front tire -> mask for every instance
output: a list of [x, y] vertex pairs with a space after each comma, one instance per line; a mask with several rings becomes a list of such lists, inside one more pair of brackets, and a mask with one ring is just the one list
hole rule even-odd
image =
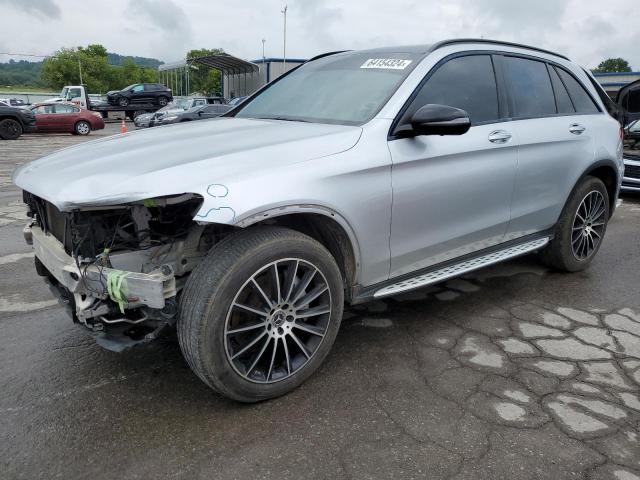
[[177, 326], [179, 342], [184, 355], [192, 370], [210, 387], [229, 398], [244, 402], [254, 402], [280, 396], [296, 388], [318, 368], [330, 350], [338, 331], [342, 315], [344, 296], [341, 274], [333, 257], [320, 243], [305, 235], [288, 229], [273, 227], [256, 227], [233, 234], [215, 246], [189, 277], [180, 302], [180, 315]]
[[83, 136], [88, 135], [91, 131], [91, 127], [89, 123], [85, 121], [81, 120], [83, 121], [79, 121], [75, 124], [74, 131], [75, 134]]
[[118, 99], [118, 105], [121, 107], [127, 107], [129, 104], [130, 103], [128, 98], [124, 97], [122, 97]]
[[610, 202], [608, 192], [603, 182], [595, 177], [587, 176], [573, 191], [563, 210], [556, 226], [554, 238], [541, 253], [541, 258], [546, 265], [556, 269], [568, 272], [575, 272], [587, 268], [600, 248], [605, 234], [610, 212]]
[[7, 140], [14, 140], [20, 137], [23, 132], [21, 124], [16, 120], [9, 118], [0, 121], [0, 138]]

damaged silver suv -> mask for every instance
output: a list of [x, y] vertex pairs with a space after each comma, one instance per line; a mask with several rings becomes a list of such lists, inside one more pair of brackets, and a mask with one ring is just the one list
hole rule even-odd
[[547, 265], [569, 272], [585, 269], [598, 251], [615, 204], [623, 171], [620, 126], [606, 112], [597, 87], [586, 72], [561, 55], [526, 46], [482, 40], [453, 40], [433, 45], [341, 52], [316, 57], [268, 85], [222, 118], [120, 135], [65, 149], [17, 169], [14, 176], [33, 217], [24, 234], [35, 250], [36, 268], [69, 307], [74, 320], [91, 331], [101, 345], [114, 350], [154, 339], [164, 327], [176, 327], [181, 349], [194, 372], [210, 387], [231, 398], [249, 403], [281, 395], [298, 386], [320, 366], [336, 338], [345, 302], [353, 304], [418, 288], [536, 250]]

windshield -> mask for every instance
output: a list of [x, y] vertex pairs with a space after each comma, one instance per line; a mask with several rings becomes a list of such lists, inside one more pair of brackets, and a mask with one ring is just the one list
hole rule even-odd
[[139, 84], [132, 84], [122, 89], [121, 91], [125, 91], [129, 90], [138, 85]]
[[272, 84], [254, 98], [243, 103], [236, 116], [240, 118], [259, 118], [353, 125], [359, 125], [373, 118], [419, 61], [420, 57], [414, 54], [400, 53], [347, 53], [325, 57], [303, 65], [293, 72]]
[[187, 98], [182, 98], [184, 99], [180, 99], [174, 100], [173, 108], [179, 108], [186, 109], [189, 105], [191, 103], [191, 99]]

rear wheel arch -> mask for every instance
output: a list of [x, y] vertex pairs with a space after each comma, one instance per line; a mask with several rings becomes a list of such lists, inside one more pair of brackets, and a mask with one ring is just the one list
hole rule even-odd
[[611, 216], [615, 208], [616, 194], [618, 186], [618, 173], [616, 165], [613, 161], [605, 160], [601, 160], [588, 168], [576, 183], [576, 188], [585, 177], [590, 176], [600, 179], [605, 184], [609, 198], [609, 212]]

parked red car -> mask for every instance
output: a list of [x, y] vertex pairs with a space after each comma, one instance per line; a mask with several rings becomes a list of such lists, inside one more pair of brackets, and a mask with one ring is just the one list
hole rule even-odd
[[68, 103], [53, 103], [51, 104], [37, 104], [31, 107], [36, 119], [36, 133], [70, 133], [78, 135], [87, 135], [93, 130], [103, 129], [105, 125], [100, 113], [90, 111]]

